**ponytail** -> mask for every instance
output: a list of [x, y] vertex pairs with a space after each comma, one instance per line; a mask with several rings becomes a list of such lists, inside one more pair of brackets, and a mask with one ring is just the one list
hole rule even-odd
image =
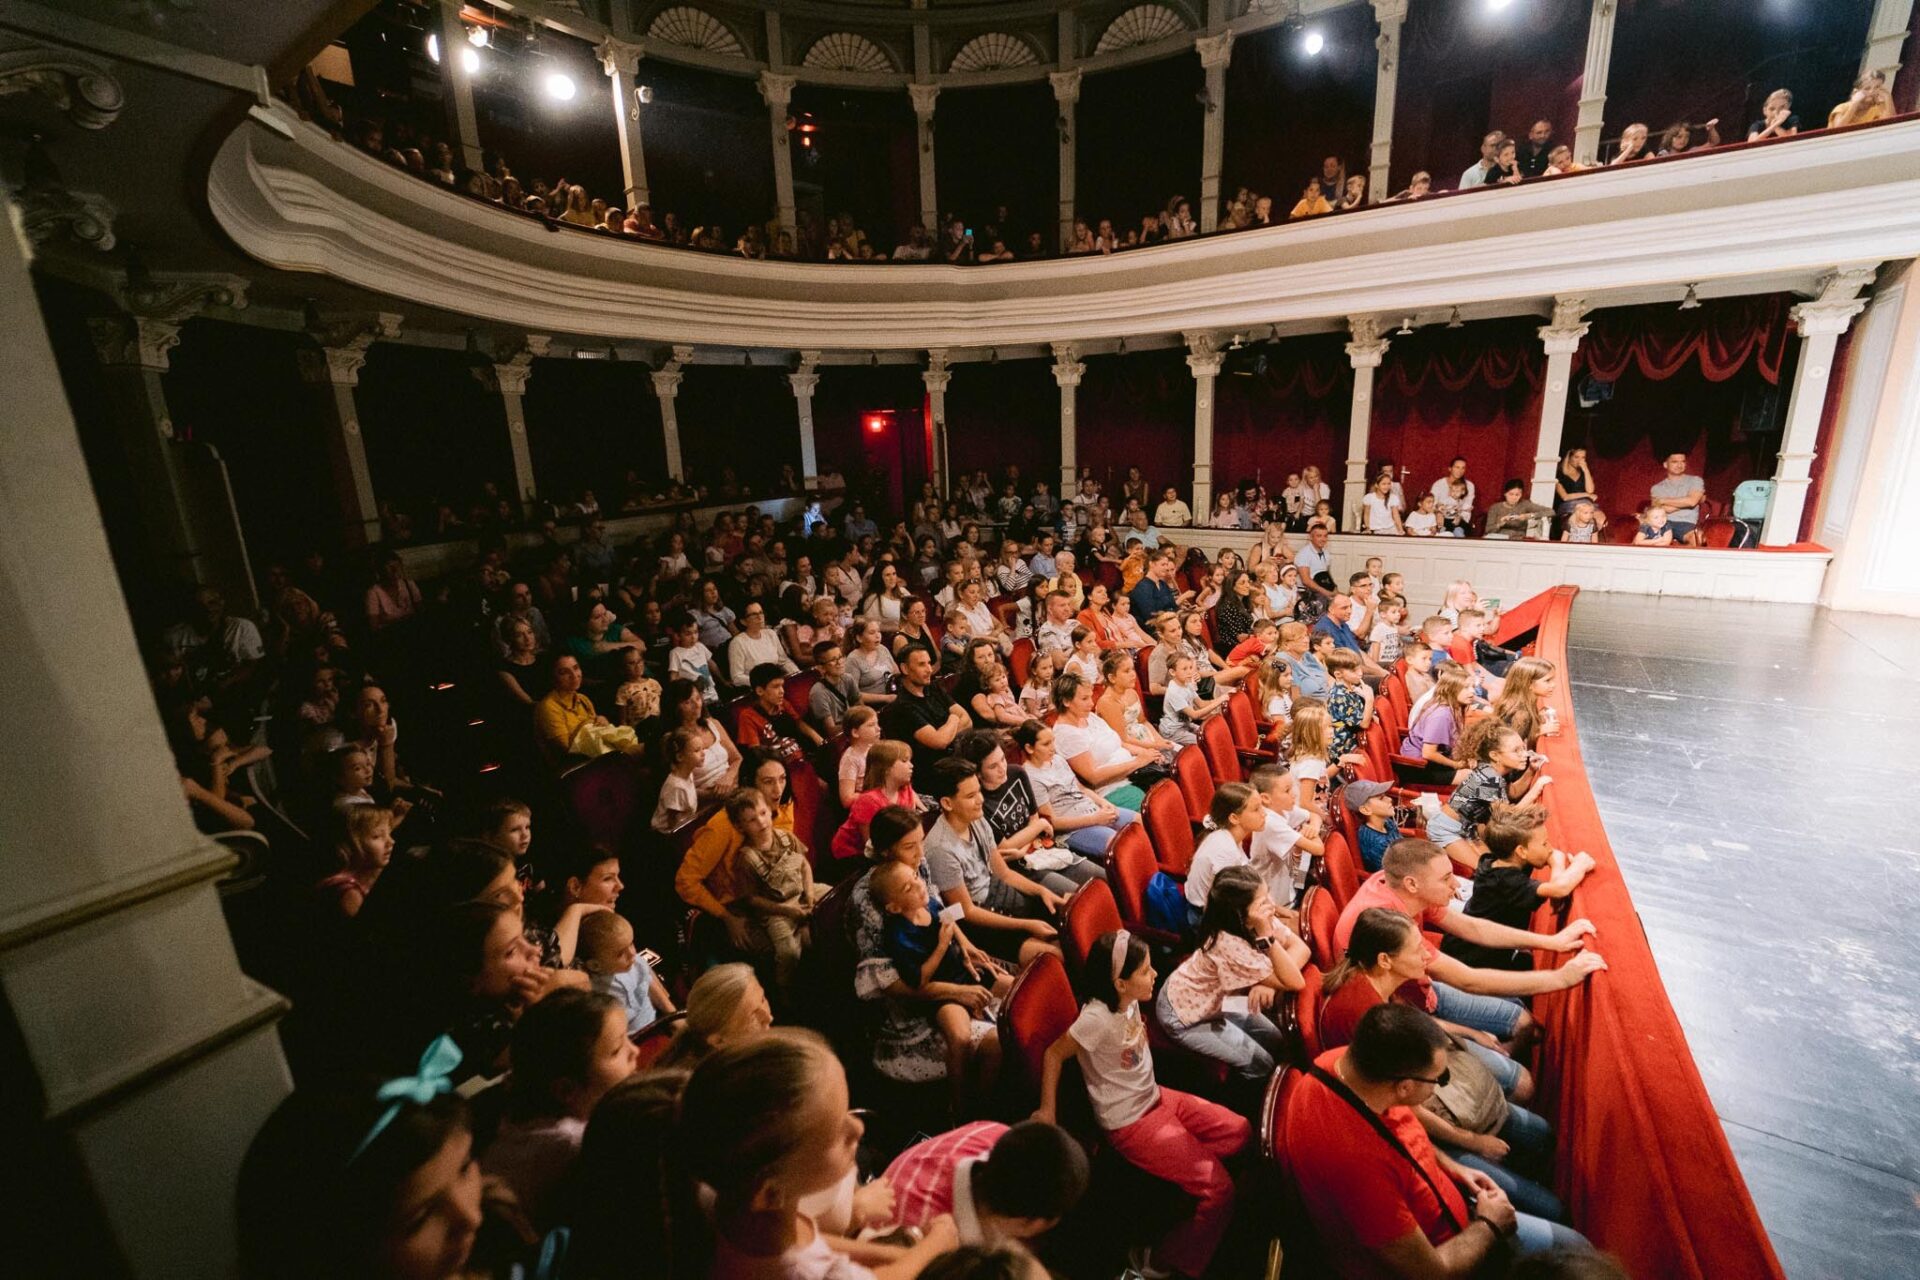
[[1397, 953], [1416, 931], [1412, 918], [1400, 912], [1385, 908], [1367, 908], [1356, 917], [1345, 954], [1325, 976], [1322, 986], [1323, 995], [1331, 996], [1349, 981], [1373, 969], [1383, 957]]

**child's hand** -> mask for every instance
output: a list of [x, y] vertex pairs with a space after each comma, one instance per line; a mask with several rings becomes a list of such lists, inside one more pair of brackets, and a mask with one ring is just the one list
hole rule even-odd
[[890, 1181], [884, 1176], [880, 1176], [856, 1189], [852, 1198], [852, 1217], [856, 1226], [892, 1223], [895, 1209], [895, 1196]]
[[1570, 866], [1583, 874], [1593, 871], [1597, 865], [1597, 861], [1588, 853], [1583, 851], [1578, 853], [1571, 859]]
[[1273, 989], [1263, 986], [1255, 986], [1247, 991], [1246, 996], [1249, 1015], [1263, 1015], [1272, 1005], [1275, 995]]
[[1040, 941], [1052, 941], [1058, 937], [1057, 931], [1049, 922], [1038, 920], [1024, 921], [1025, 931]]

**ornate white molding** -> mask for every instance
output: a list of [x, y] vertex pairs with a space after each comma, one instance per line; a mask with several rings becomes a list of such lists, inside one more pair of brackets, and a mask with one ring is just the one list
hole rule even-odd
[[1183, 335], [1188, 352], [1186, 363], [1196, 380], [1217, 377], [1224, 362], [1225, 353], [1218, 350], [1216, 337], [1211, 332], [1190, 332]]
[[1390, 344], [1390, 340], [1382, 335], [1380, 321], [1370, 316], [1349, 317], [1348, 324], [1351, 340], [1344, 348], [1354, 369], [1379, 367]]
[[11, 203], [17, 207], [19, 223], [29, 245], [36, 249], [64, 234], [84, 246], [106, 251], [113, 249], [117, 243], [113, 227], [118, 212], [113, 204], [98, 194], [52, 187], [26, 187], [13, 192]]
[[934, 114], [936, 101], [940, 93], [940, 86], [934, 84], [910, 83], [907, 88], [914, 114], [923, 122], [930, 120]]
[[633, 76], [637, 74], [638, 66], [645, 55], [644, 42], [623, 40], [609, 36], [600, 42], [594, 49], [594, 55], [601, 63], [606, 75], [613, 77], [617, 75]]
[[1082, 72], [1077, 70], [1049, 72], [1048, 78], [1057, 102], [1062, 105], [1077, 103], [1080, 95]]
[[1086, 365], [1078, 359], [1078, 350], [1073, 343], [1053, 343], [1051, 346], [1054, 360], [1052, 371], [1057, 387], [1078, 387], [1085, 372]]
[[1556, 299], [1551, 322], [1537, 330], [1547, 355], [1570, 355], [1577, 351], [1579, 344], [1591, 327], [1583, 318], [1591, 308], [1584, 298], [1562, 297]]
[[188, 273], [157, 271], [121, 278], [115, 292], [121, 306], [134, 314], [169, 321], [182, 321], [209, 308], [245, 309], [250, 282], [245, 277], [222, 273]]
[[124, 315], [92, 318], [87, 323], [100, 362], [107, 366], [134, 367], [159, 372], [169, 368], [169, 353], [180, 342], [180, 324], [141, 316]]
[[0, 97], [31, 92], [53, 103], [81, 128], [100, 129], [114, 122], [126, 102], [123, 88], [106, 64], [65, 49], [36, 47], [0, 51]]
[[663, 368], [652, 373], [651, 379], [656, 398], [665, 401], [676, 399], [683, 375], [677, 368]]
[[1229, 29], [1217, 35], [1199, 37], [1194, 40], [1194, 46], [1203, 68], [1225, 67], [1229, 65], [1234, 37], [1233, 31]]
[[928, 351], [928, 367], [922, 374], [923, 382], [930, 395], [942, 395], [948, 388], [952, 376], [948, 363], [948, 353], [943, 349], [936, 349]]
[[1855, 296], [1875, 280], [1877, 264], [1837, 269], [1821, 281], [1817, 298], [1792, 307], [1788, 314], [1802, 337], [1843, 334], [1850, 326], [1852, 319], [1865, 309], [1868, 301]]
[[769, 71], [763, 71], [758, 78], [758, 86], [760, 94], [770, 109], [785, 110], [790, 104], [792, 92], [797, 82], [795, 76], [779, 74]]
[[372, 335], [362, 335], [346, 346], [331, 346], [299, 349], [297, 357], [303, 378], [312, 385], [357, 387], [359, 372], [364, 365], [372, 342]]
[[1371, 0], [1377, 23], [1383, 27], [1404, 23], [1409, 13], [1410, 0]]

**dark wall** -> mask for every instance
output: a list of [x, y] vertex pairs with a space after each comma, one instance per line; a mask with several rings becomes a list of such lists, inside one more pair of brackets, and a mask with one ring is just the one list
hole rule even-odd
[[514, 475], [502, 399], [472, 374], [478, 363], [464, 352], [376, 342], [362, 370], [356, 398], [375, 494], [405, 510], [421, 509], [435, 499], [462, 506], [474, 499], [485, 482], [494, 482], [503, 495], [515, 492]]
[[[916, 493], [929, 472], [925, 388], [919, 366], [912, 365], [838, 366], [822, 367], [814, 399], [816, 457], [822, 470], [837, 467], [852, 485], [866, 492], [883, 495], [887, 510], [897, 510], [903, 495]], [[880, 430], [871, 430], [868, 418], [878, 417]], [[951, 382], [958, 385], [962, 376], [957, 372]]]
[[652, 200], [657, 213], [676, 212], [687, 229], [717, 221], [736, 232], [750, 221], [766, 221], [774, 215], [775, 200], [769, 114], [752, 80], [656, 60], [642, 61], [638, 79], [652, 90], [653, 101], [643, 109], [643, 140]]
[[814, 214], [822, 219], [851, 213], [856, 225], [866, 231], [877, 253], [889, 252], [918, 216], [918, 174], [917, 125], [907, 96], [901, 92], [852, 91], [822, 86], [796, 86], [791, 104], [794, 117], [817, 126], [811, 134], [797, 129], [789, 134], [797, 204], [804, 208], [814, 203], [809, 187], [819, 189]]
[[651, 486], [665, 487], [665, 454], [658, 400], [653, 393], [648, 365], [604, 360], [548, 359], [535, 361], [524, 404], [534, 471], [541, 493], [556, 500], [576, 500], [583, 489], [592, 489], [603, 510], [616, 510], [625, 493], [625, 476], [630, 469]]
[[[511, 47], [504, 40], [482, 52], [483, 66], [473, 79], [479, 137], [485, 151], [499, 154], [524, 184], [538, 178], [553, 183], [561, 179], [584, 186], [589, 196], [605, 199], [613, 206], [624, 207], [621, 159], [611, 97], [611, 82], [586, 43], [548, 30], [533, 49]], [[564, 102], [552, 97], [545, 88], [548, 76], [563, 72], [576, 84], [576, 97]]]
[[[1216, 383], [1213, 467], [1215, 492], [1252, 478], [1276, 493], [1284, 484], [1286, 474], [1310, 465], [1318, 466], [1327, 483], [1337, 486], [1342, 475], [1351, 407], [1351, 365], [1343, 349], [1344, 335], [1334, 334], [1291, 338], [1230, 354]], [[1259, 354], [1267, 355], [1264, 369], [1256, 361]], [[1158, 488], [1166, 482], [1159, 477], [1150, 477]]]
[[1044, 243], [1051, 247], [1056, 237], [1059, 179], [1059, 151], [1055, 122], [1058, 110], [1049, 84], [1045, 83], [989, 89], [943, 90], [937, 101], [935, 118], [937, 187], [943, 212], [954, 212], [976, 229], [992, 223], [996, 207], [1005, 204], [1009, 210], [1011, 227], [1000, 228], [1012, 249], [1019, 253], [1029, 231], [1042, 231]]
[[1205, 85], [1198, 57], [1190, 52], [1138, 66], [1084, 76], [1076, 116], [1076, 213], [1096, 226], [1099, 218], [1111, 218], [1116, 228], [1139, 227], [1141, 216], [1164, 209], [1172, 196], [1183, 195], [1193, 203], [1197, 221], [1204, 110], [1195, 97]]
[[1307, 57], [1301, 52], [1299, 34], [1279, 27], [1234, 39], [1226, 80], [1226, 128], [1223, 157], [1223, 198], [1242, 185], [1274, 198], [1276, 216], [1285, 216], [1326, 154], [1339, 155], [1349, 172], [1365, 173], [1369, 157], [1375, 77], [1374, 22], [1371, 7], [1358, 6], [1324, 15], [1314, 23], [1327, 42], [1319, 56]]
[[717, 488], [724, 470], [730, 467], [741, 482], [762, 493], [778, 476], [782, 465], [799, 465], [798, 421], [796, 407], [784, 367], [715, 366], [690, 366], [685, 372], [676, 403], [676, 420], [684, 467], [693, 482]]
[[1139, 466], [1148, 482], [1158, 488], [1174, 483], [1187, 496], [1192, 483], [1194, 381], [1185, 362], [1185, 350], [1173, 349], [1089, 357], [1077, 398], [1076, 456], [1080, 467], [1092, 467], [1105, 488], [1114, 491], [1129, 466]]
[[1050, 361], [1033, 359], [957, 365], [946, 396], [950, 464], [956, 474], [984, 468], [997, 481], [1005, 465], [1018, 465], [1027, 480], [1046, 479], [1057, 488], [1059, 465], [1059, 393]]

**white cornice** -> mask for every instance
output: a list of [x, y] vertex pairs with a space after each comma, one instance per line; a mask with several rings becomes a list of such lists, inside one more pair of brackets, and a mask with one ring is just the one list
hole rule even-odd
[[209, 173], [213, 216], [244, 252], [275, 268], [316, 272], [411, 303], [533, 330], [606, 339], [776, 348], [896, 349], [1093, 341], [1131, 334], [1233, 328], [1344, 317], [1579, 296], [1600, 307], [1664, 296], [1663, 286], [1700, 281], [1704, 294], [1751, 291], [1738, 283], [1920, 255], [1920, 121], [1423, 203], [1378, 206], [1360, 213], [1104, 257], [966, 268], [927, 264], [856, 267], [700, 255], [556, 229], [427, 185], [301, 124], [291, 138], [245, 123], [221, 147]]

